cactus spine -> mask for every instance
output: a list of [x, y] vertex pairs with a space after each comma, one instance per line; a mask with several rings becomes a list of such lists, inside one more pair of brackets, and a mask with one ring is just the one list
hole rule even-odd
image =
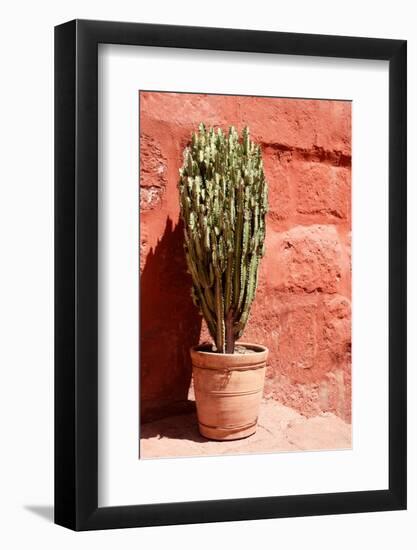
[[231, 127], [226, 135], [221, 129], [207, 129], [201, 122], [198, 132], [193, 133], [190, 145], [184, 151], [184, 162], [180, 170], [179, 187], [181, 217], [184, 223], [184, 246], [188, 268], [193, 280], [192, 296], [195, 304], [200, 309], [219, 353], [233, 353], [236, 340], [241, 337], [248, 320], [251, 305], [254, 299], [257, 284], [259, 261], [264, 254], [265, 218], [267, 210], [267, 184], [265, 179], [260, 146], [251, 141], [248, 128], [243, 129], [241, 141], [235, 128]]

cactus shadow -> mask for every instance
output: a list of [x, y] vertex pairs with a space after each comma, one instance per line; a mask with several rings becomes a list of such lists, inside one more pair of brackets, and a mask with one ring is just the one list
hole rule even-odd
[[140, 278], [140, 424], [179, 414], [192, 412], [195, 408], [194, 402], [188, 400], [188, 393], [191, 381], [192, 369], [189, 348], [199, 342], [202, 319], [191, 298], [191, 278], [187, 271], [186, 262], [183, 246], [183, 225], [180, 220], [175, 226], [172, 219], [167, 217], [165, 229], [156, 246], [148, 252]]

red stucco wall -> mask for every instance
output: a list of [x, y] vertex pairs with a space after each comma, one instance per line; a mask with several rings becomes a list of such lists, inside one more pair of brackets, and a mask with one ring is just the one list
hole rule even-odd
[[140, 166], [141, 366], [141, 398], [142, 420], [169, 413], [181, 407], [186, 400], [191, 377], [188, 347], [208, 336], [190, 298], [190, 278], [187, 273], [182, 248], [182, 229], [178, 223], [179, 216], [177, 183], [183, 150], [200, 121], [227, 129], [229, 125], [250, 127], [252, 138], [262, 145], [266, 177], [269, 185], [269, 212], [267, 222], [266, 255], [261, 264], [259, 287], [243, 340], [263, 343], [270, 348], [265, 394], [310, 416], [328, 410], [349, 421], [351, 408], [351, 322], [350, 309], [351, 287], [350, 236], [351, 222], [351, 102], [140, 92]]

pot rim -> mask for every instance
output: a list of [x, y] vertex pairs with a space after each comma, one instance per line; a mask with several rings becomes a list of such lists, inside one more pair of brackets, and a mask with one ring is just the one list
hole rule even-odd
[[190, 349], [190, 352], [193, 368], [207, 368], [211, 370], [244, 370], [256, 368], [265, 368], [269, 351], [267, 347], [257, 344], [246, 342], [239, 342], [239, 344], [253, 350], [256, 353], [238, 354], [240, 353], [226, 354], [209, 351], [203, 351], [200, 349], [201, 345], [195, 346]]

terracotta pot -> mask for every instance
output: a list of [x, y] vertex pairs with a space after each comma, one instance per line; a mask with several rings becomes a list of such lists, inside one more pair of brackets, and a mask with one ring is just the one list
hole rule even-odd
[[243, 346], [255, 352], [246, 354], [220, 354], [208, 351], [206, 346], [197, 346], [191, 349], [191, 356], [193, 367], [193, 378], [200, 434], [209, 439], [220, 440], [232, 440], [247, 437], [256, 432], [260, 401], [262, 397], [268, 349], [260, 345], [239, 342], [239, 346]]

